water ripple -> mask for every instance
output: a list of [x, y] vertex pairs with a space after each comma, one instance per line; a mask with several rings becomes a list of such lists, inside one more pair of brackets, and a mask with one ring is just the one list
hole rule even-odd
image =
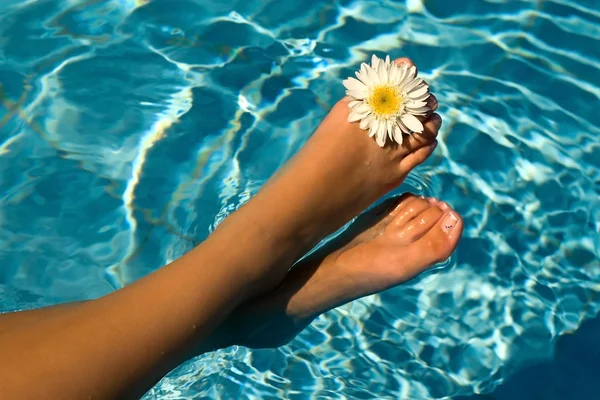
[[371, 53], [412, 56], [440, 100], [444, 124], [437, 153], [395, 192], [408, 190], [445, 199], [464, 216], [466, 227], [463, 241], [452, 259], [407, 285], [354, 302], [323, 315], [290, 344], [276, 350], [253, 351], [236, 346], [200, 357], [176, 369], [147, 394], [146, 399], [211, 398], [401, 398], [422, 399], [490, 392], [523, 365], [551, 357], [556, 337], [577, 330], [586, 319], [599, 313], [600, 271], [600, 119], [595, 109], [600, 97], [600, 59], [595, 51], [600, 39], [598, 1], [537, 0], [480, 2], [340, 0], [332, 3], [264, 0], [225, 2], [186, 0], [92, 0], [4, 1], [0, 5], [0, 230], [1, 248], [0, 310], [20, 309], [101, 295], [143, 276], [177, 257], [205, 238], [226, 216], [246, 202], [275, 170], [300, 148], [344, 89], [338, 82]]

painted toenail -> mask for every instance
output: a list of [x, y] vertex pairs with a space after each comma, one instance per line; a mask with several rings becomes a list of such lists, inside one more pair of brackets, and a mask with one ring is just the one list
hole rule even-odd
[[454, 212], [449, 212], [444, 218], [442, 222], [442, 228], [445, 233], [446, 231], [446, 233], [450, 231], [457, 225], [458, 219]]

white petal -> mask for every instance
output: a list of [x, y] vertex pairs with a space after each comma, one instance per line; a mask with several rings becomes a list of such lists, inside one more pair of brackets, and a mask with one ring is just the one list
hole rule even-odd
[[422, 107], [427, 105], [427, 102], [423, 101], [412, 101], [410, 100], [406, 102], [406, 107], [415, 108], [417, 108]]
[[387, 71], [384, 66], [381, 66], [380, 64], [380, 68], [378, 70], [378, 75], [381, 83], [385, 83], [388, 82], [389, 79]]
[[384, 137], [384, 141], [387, 137], [387, 125], [386, 121], [380, 121], [379, 126], [378, 135], [380, 135]]
[[410, 78], [415, 78], [417, 75], [417, 70], [416, 66], [412, 65], [408, 70], [408, 76], [412, 77]]
[[356, 77], [368, 87], [373, 85], [371, 81], [368, 77], [367, 73], [362, 71], [362, 68], [361, 71], [359, 71], [355, 72]]
[[367, 116], [369, 114], [353, 111], [352, 111], [349, 116], [348, 118], [348, 122], [355, 122], [360, 120]]
[[406, 68], [401, 79], [398, 84], [399, 87], [404, 90], [407, 85], [411, 82], [413, 78], [410, 77], [409, 70], [410, 69]]
[[361, 104], [365, 104], [361, 101], [351, 101], [349, 104], [349, 108], [351, 108], [352, 109]]
[[398, 144], [402, 144], [403, 140], [403, 136], [402, 131], [399, 125], [398, 124], [394, 124], [393, 129], [393, 138]]
[[415, 85], [407, 85], [407, 87], [410, 86], [410, 91], [414, 91], [420, 89], [424, 86], [425, 87], [429, 88], [428, 84], [421, 78], [417, 78], [412, 82], [419, 82]]
[[378, 132], [379, 128], [379, 120], [376, 119], [376, 118], [371, 122], [370, 127], [370, 136], [372, 136], [374, 135]]
[[402, 115], [401, 120], [411, 131], [421, 133], [423, 130], [423, 126], [421, 122], [414, 116], [410, 114], [406, 114]]
[[373, 54], [372, 57], [371, 64], [372, 68], [376, 69], [377, 71], [379, 64], [380, 60], [377, 56]]
[[415, 108], [411, 107], [407, 107], [407, 111], [414, 115], [416, 114], [421, 115], [427, 114], [426, 113], [431, 110], [430, 109], [429, 107], [421, 107]]
[[399, 72], [399, 68], [394, 65], [391, 65], [389, 73], [389, 77], [390, 83], [395, 84], [396, 84], [396, 80], [398, 76]]
[[360, 72], [363, 77], [368, 77], [368, 66], [367, 64], [363, 62], [361, 65]]
[[392, 120], [386, 120], [386, 137], [388, 137], [392, 140], [394, 140], [393, 135], [393, 126], [394, 124]]
[[420, 96], [416, 98], [412, 98], [411, 100], [419, 102], [424, 102], [430, 97], [430, 93], [428, 92], [424, 93], [426, 94]]
[[401, 119], [398, 119], [398, 125], [403, 133], [409, 134], [410, 133], [410, 129], [407, 128], [404, 124]]
[[368, 90], [365, 89], [360, 91], [350, 90], [346, 91], [346, 94], [356, 100], [361, 100], [367, 97], [368, 93]]
[[391, 136], [393, 141], [399, 144], [402, 144], [402, 131], [396, 122], [394, 122], [394, 124], [392, 127], [392, 132], [390, 136]]
[[424, 82], [422, 78], [419, 78], [406, 83], [405, 82], [404, 89], [407, 92], [413, 91], [419, 87], [419, 85], [424, 84]]
[[420, 87], [409, 92], [408, 95], [411, 99], [415, 99], [418, 98], [423, 95], [426, 94], [429, 88], [425, 85], [421, 87]]
[[350, 77], [343, 81], [343, 84], [346, 88], [347, 89], [351, 91], [359, 91], [366, 90], [367, 88], [362, 82], [354, 78]]
[[384, 147], [386, 140], [386, 133], [385, 126], [383, 123], [377, 133], [376, 140], [377, 144], [381, 147]]
[[406, 78], [408, 70], [408, 68], [407, 64], [402, 64], [399, 68], [398, 83], [400, 83]]
[[369, 79], [372, 83], [374, 85], [378, 85], [380, 82], [379, 75], [378, 77], [377, 71], [370, 67], [367, 67], [367, 75]]
[[371, 108], [366, 104], [364, 102], [360, 102], [362, 103], [355, 108], [354, 109], [355, 112], [367, 114], [371, 112]]
[[369, 115], [362, 119], [362, 120], [359, 125], [360, 129], [364, 130], [370, 127], [370, 125], [373, 119], [373, 115]]

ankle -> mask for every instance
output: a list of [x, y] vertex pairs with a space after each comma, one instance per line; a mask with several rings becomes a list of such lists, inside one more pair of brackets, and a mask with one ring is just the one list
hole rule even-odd
[[295, 221], [279, 213], [271, 214], [268, 209], [263, 206], [253, 201], [235, 212], [222, 222], [203, 245], [213, 247], [214, 254], [222, 254], [222, 260], [227, 259], [226, 265], [232, 269], [232, 276], [236, 276], [236, 281], [242, 284], [244, 288], [244, 300], [250, 299], [275, 288], [282, 281], [290, 266], [310, 248], [306, 239], [298, 235], [299, 230], [298, 225]]

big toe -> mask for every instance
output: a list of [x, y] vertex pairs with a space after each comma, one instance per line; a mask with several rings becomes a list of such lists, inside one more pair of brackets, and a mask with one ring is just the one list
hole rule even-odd
[[[401, 255], [402, 260], [398, 260], [406, 267], [402, 270], [403, 275], [402, 279], [409, 279], [421, 273], [432, 266], [448, 259], [452, 254], [456, 248], [463, 232], [463, 221], [459, 214], [445, 205], [446, 211], [439, 215], [440, 205], [435, 206], [423, 212], [431, 214], [421, 226], [428, 229], [424, 232], [418, 232], [422, 236], [411, 244], [407, 245]], [[436, 223], [431, 223], [432, 219]]]
[[399, 166], [402, 174], [406, 175], [413, 169], [427, 160], [436, 148], [438, 144], [436, 139], [442, 124], [442, 118], [435, 112], [424, 124], [424, 129], [423, 133], [414, 133], [410, 135], [404, 146], [403, 150], [406, 154], [401, 160]]
[[401, 240], [402, 244], [412, 244], [427, 234], [439, 221], [450, 207], [444, 202], [436, 202], [432, 199], [416, 198], [405, 206], [405, 211], [400, 212], [387, 227], [386, 230]]
[[428, 255], [430, 263], [435, 263], [444, 261], [450, 257], [456, 248], [463, 231], [463, 221], [461, 217], [456, 211], [449, 209], [429, 231], [418, 241], [415, 244], [429, 249]]

